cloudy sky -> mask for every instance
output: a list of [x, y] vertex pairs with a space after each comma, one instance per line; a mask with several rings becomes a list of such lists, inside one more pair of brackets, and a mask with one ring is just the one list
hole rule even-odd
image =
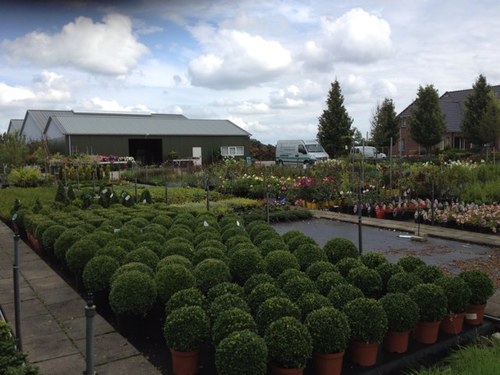
[[371, 0], [364, 1], [342, 0], [228, 0], [56, 1], [16, 1], [4, 1], [0, 7], [0, 132], [6, 132], [10, 118], [23, 118], [27, 109], [70, 109], [82, 111], [181, 113], [190, 118], [228, 119], [250, 132], [260, 142], [273, 144], [280, 138], [315, 139], [319, 117], [323, 111], [331, 82], [338, 79], [345, 99], [344, 103], [357, 128], [366, 136], [375, 107], [387, 97], [394, 100], [398, 113], [414, 100], [419, 86], [433, 84], [440, 95], [447, 91], [471, 88], [479, 74], [484, 74], [491, 85], [500, 84], [500, 2], [496, 0]]

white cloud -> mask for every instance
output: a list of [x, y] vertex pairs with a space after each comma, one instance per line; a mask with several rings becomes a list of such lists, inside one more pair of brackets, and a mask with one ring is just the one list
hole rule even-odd
[[153, 113], [146, 105], [141, 104], [130, 106], [124, 106], [120, 104], [115, 100], [106, 100], [98, 97], [95, 97], [81, 101], [77, 106], [76, 110], [93, 111], [123, 112], [146, 113]]
[[191, 31], [198, 38], [208, 51], [204, 54], [192, 60], [189, 64], [189, 72], [192, 84], [196, 86], [203, 86], [215, 89], [229, 89], [243, 88], [259, 84], [269, 80], [285, 71], [291, 62], [291, 53], [278, 42], [265, 39], [259, 36], [254, 36], [244, 32], [224, 29], [216, 32], [212, 29], [204, 25], [201, 30], [196, 28]]
[[269, 106], [265, 103], [261, 103], [248, 101], [244, 101], [232, 107], [227, 110], [231, 113], [238, 114], [263, 114], [269, 112]]
[[295, 85], [290, 85], [287, 89], [283, 90], [284, 89], [271, 92], [269, 96], [270, 98], [270, 102], [273, 107], [280, 108], [292, 108], [302, 106], [304, 103], [301, 97], [300, 98], [301, 93], [300, 89]]
[[65, 66], [73, 67], [93, 73], [108, 75], [126, 75], [136, 66], [140, 57], [148, 52], [148, 48], [139, 42], [132, 32], [132, 25], [129, 17], [117, 14], [112, 14], [105, 16], [102, 23], [95, 23], [88, 17], [79, 17], [64, 26], [60, 32], [52, 35], [43, 32], [35, 31], [14, 40], [6, 40], [1, 44], [7, 53], [8, 60], [12, 63], [26, 62], [44, 67]]
[[23, 106], [25, 102], [34, 98], [35, 94], [29, 88], [16, 86], [10, 86], [0, 81], [0, 106]]

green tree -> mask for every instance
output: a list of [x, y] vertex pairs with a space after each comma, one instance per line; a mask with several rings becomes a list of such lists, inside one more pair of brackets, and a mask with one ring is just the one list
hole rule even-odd
[[412, 139], [427, 150], [434, 146], [440, 142], [446, 130], [445, 119], [439, 105], [439, 98], [437, 90], [431, 85], [424, 87], [420, 86], [417, 95], [417, 99], [414, 101], [409, 120], [409, 128]]
[[353, 146], [358, 145], [362, 145], [364, 140], [363, 136], [360, 130], [353, 126], [352, 133]]
[[28, 147], [26, 141], [24, 137], [20, 137], [18, 133], [11, 134], [3, 133], [0, 139], [0, 163], [6, 166], [13, 167], [18, 167], [24, 164], [28, 156]]
[[500, 101], [492, 90], [488, 93], [488, 101], [485, 112], [482, 117], [478, 125], [478, 129], [479, 137], [481, 144], [486, 144], [495, 145], [497, 140], [500, 136]]
[[[387, 148], [395, 144], [399, 139], [399, 124], [396, 118], [397, 115], [395, 111], [395, 107], [392, 99], [385, 98], [382, 104], [378, 104], [374, 114], [370, 122], [371, 124], [371, 138], [375, 145], [375, 146]], [[392, 138], [392, 145], [391, 142], [391, 136]]]
[[331, 85], [326, 103], [327, 107], [319, 118], [319, 122], [317, 138], [319, 143], [323, 146], [328, 154], [333, 157], [348, 153], [352, 145], [353, 131], [351, 127], [353, 121], [349, 116], [343, 104], [344, 100], [339, 83], [336, 79]]
[[489, 94], [492, 90], [490, 85], [487, 83], [486, 79], [483, 75], [479, 75], [474, 85], [473, 85], [471, 94], [469, 94], [464, 103], [464, 116], [461, 125], [461, 129], [466, 139], [475, 145], [482, 145], [484, 142], [480, 133], [480, 124], [483, 117], [484, 116], [490, 101]]

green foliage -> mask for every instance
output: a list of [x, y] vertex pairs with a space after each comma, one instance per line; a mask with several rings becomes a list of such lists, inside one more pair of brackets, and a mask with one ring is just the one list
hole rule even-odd
[[146, 316], [153, 306], [156, 300], [157, 294], [156, 286], [154, 280], [146, 274], [138, 271], [130, 271], [122, 274], [115, 279], [112, 283], [111, 290], [109, 296], [109, 301], [111, 308], [115, 314], [126, 314]]
[[303, 244], [298, 247], [293, 253], [297, 259], [299, 263], [301, 270], [305, 271], [309, 266], [315, 262], [320, 261], [326, 261], [327, 257], [325, 253], [322, 248], [318, 245], [307, 244]]
[[240, 284], [244, 284], [246, 280], [254, 274], [262, 273], [264, 270], [264, 261], [260, 253], [256, 250], [243, 249], [234, 252], [231, 256], [229, 263], [231, 274], [235, 282]]
[[214, 322], [221, 313], [228, 310], [232, 308], [237, 308], [242, 310], [246, 312], [250, 312], [249, 306], [245, 300], [241, 297], [237, 295], [233, 294], [225, 294], [215, 298], [210, 304], [209, 309], [209, 316]]
[[305, 367], [307, 360], [312, 356], [312, 340], [308, 330], [300, 321], [292, 317], [284, 317], [273, 322], [266, 331], [264, 338], [268, 347], [269, 357], [272, 363], [282, 368], [301, 368]]
[[167, 316], [164, 327], [164, 336], [168, 347], [177, 351], [186, 352], [198, 349], [203, 343], [209, 339], [210, 335], [210, 326], [209, 319], [204, 310], [198, 306], [185, 306], [177, 309]]
[[435, 282], [438, 286], [442, 287], [447, 298], [447, 308], [448, 312], [455, 313], [460, 313], [464, 312], [469, 304], [469, 301], [472, 295], [470, 287], [464, 279], [460, 277], [443, 277]]
[[337, 353], [345, 351], [347, 347], [350, 337], [350, 329], [347, 317], [344, 313], [332, 307], [322, 307], [322, 308], [315, 310], [308, 314], [306, 319], [305, 324], [310, 333], [312, 340], [314, 352], [322, 354]]
[[281, 250], [288, 251], [288, 247], [287, 246], [282, 239], [272, 238], [273, 239], [268, 239], [261, 242], [260, 242], [259, 246], [258, 246], [261, 252], [262, 256], [264, 256], [264, 257], [269, 253], [276, 250]]
[[225, 294], [233, 294], [238, 296], [244, 298], [245, 295], [244, 290], [241, 286], [235, 283], [229, 282], [222, 282], [212, 287], [208, 290], [207, 297], [209, 301], [213, 301], [218, 297]]
[[346, 304], [343, 310], [347, 316], [350, 328], [351, 328], [351, 340], [368, 343], [380, 343], [388, 329], [388, 325], [387, 316], [380, 302], [370, 298], [361, 297], [351, 301]]
[[328, 307], [332, 306], [331, 301], [326, 297], [318, 293], [312, 292], [309, 293], [305, 293], [300, 296], [296, 302], [296, 303], [299, 308], [301, 312], [301, 320], [304, 321], [308, 314], [313, 311], [319, 309], [323, 307]]
[[316, 284], [306, 276], [296, 276], [288, 279], [288, 281], [283, 285], [282, 289], [287, 295], [290, 298], [294, 301], [296, 301], [305, 293], [313, 292], [317, 292]]
[[[395, 108], [393, 100], [385, 97], [382, 104], [378, 104], [374, 114], [370, 121], [371, 127], [370, 131], [372, 139], [376, 146], [383, 147], [389, 147], [397, 143], [399, 139], [399, 122], [396, 116]], [[392, 145], [390, 143], [392, 137]]]
[[288, 247], [291, 252], [295, 252], [299, 247], [305, 244], [317, 245], [316, 241], [311, 237], [301, 234], [303, 235], [297, 236], [295, 236], [288, 241], [287, 244]]
[[337, 263], [341, 260], [345, 258], [359, 258], [359, 252], [355, 244], [351, 241], [345, 238], [340, 237], [336, 237], [329, 240], [324, 246], [324, 250], [330, 262]]
[[327, 296], [329, 300], [330, 300], [334, 307], [342, 309], [347, 303], [355, 299], [359, 298], [364, 297], [363, 292], [358, 288], [353, 285], [346, 283], [342, 283], [338, 285], [331, 288]]
[[266, 283], [274, 284], [275, 282], [274, 278], [268, 274], [260, 273], [259, 274], [255, 274], [250, 277], [245, 283], [243, 287], [244, 289], [245, 295], [249, 296], [255, 287], [258, 285]]
[[215, 319], [212, 330], [212, 336], [213, 342], [217, 347], [221, 341], [234, 332], [239, 331], [248, 330], [255, 333], [257, 332], [257, 326], [252, 316], [246, 311], [236, 308], [230, 308], [229, 310], [221, 312]]
[[40, 184], [42, 175], [39, 169], [35, 167], [27, 166], [16, 168], [17, 169], [12, 169], [7, 177], [9, 184], [20, 187], [35, 187]]
[[202, 248], [195, 250], [195, 252], [193, 258], [193, 263], [196, 265], [205, 260], [210, 258], [213, 259], [217, 259], [222, 261], [226, 261], [226, 256], [223, 250], [219, 248], [213, 247], [202, 247]]
[[11, 333], [9, 324], [0, 319], [0, 374], [5, 375], [35, 375], [39, 374], [38, 368], [32, 365], [26, 363], [26, 354], [18, 351], [15, 345], [14, 337]]
[[413, 329], [419, 319], [419, 307], [407, 294], [401, 293], [389, 293], [380, 299], [379, 301], [382, 305], [386, 313], [388, 320], [388, 331], [403, 332], [408, 331]]
[[409, 128], [412, 139], [420, 145], [428, 149], [441, 141], [446, 129], [445, 119], [439, 105], [439, 98], [437, 90], [431, 85], [427, 85], [424, 89], [421, 85], [417, 93], [417, 97], [413, 104], [409, 120]]
[[425, 262], [419, 258], [415, 256], [411, 255], [407, 255], [400, 258], [397, 263], [399, 265], [407, 272], [414, 272], [417, 268], [418, 267], [422, 265], [425, 265]]
[[183, 289], [175, 292], [165, 305], [165, 312], [166, 316], [170, 315], [173, 311], [181, 307], [190, 306], [198, 306], [206, 310], [206, 299], [199, 289], [195, 288], [189, 288], [187, 289]]
[[394, 293], [407, 293], [411, 289], [416, 286], [423, 283], [422, 281], [416, 274], [407, 272], [400, 272], [390, 277], [387, 283], [387, 292]]
[[273, 277], [277, 277], [281, 274], [286, 270], [290, 269], [294, 269], [299, 270], [300, 266], [297, 259], [293, 254], [288, 251], [284, 250], [275, 250], [267, 254], [264, 259], [266, 272]]
[[231, 277], [230, 271], [228, 266], [222, 260], [214, 259], [206, 259], [195, 267], [194, 271], [194, 275], [196, 280], [196, 284], [205, 294], [214, 286], [221, 283], [230, 281]]
[[348, 257], [340, 260], [336, 265], [339, 272], [343, 277], [347, 277], [351, 269], [363, 266], [364, 265], [359, 258], [357, 258]]
[[415, 301], [419, 308], [420, 314], [419, 320], [425, 322], [433, 322], [442, 320], [447, 312], [447, 298], [442, 287], [435, 284], [424, 283], [416, 286], [409, 291], [408, 295]]
[[71, 246], [66, 253], [65, 256], [66, 263], [69, 269], [76, 275], [80, 276], [87, 263], [95, 254], [100, 247], [94, 242], [89, 240], [80, 239]]
[[218, 375], [265, 375], [267, 372], [267, 361], [268, 353], [266, 344], [263, 338], [262, 338], [250, 330], [243, 330], [234, 332], [221, 341], [216, 349], [215, 358], [215, 363]]
[[404, 271], [402, 267], [397, 264], [388, 262], [381, 264], [374, 269], [379, 273], [381, 277], [383, 285], [383, 290], [386, 290], [388, 280], [389, 280], [391, 276], [397, 273], [400, 273]]
[[82, 277], [86, 289], [94, 292], [109, 291], [111, 284], [111, 278], [114, 273], [120, 266], [119, 262], [115, 259], [109, 256], [103, 255], [98, 255], [89, 260], [83, 271]]
[[183, 256], [179, 255], [171, 255], [163, 258], [158, 262], [156, 270], [158, 271], [165, 266], [171, 264], [177, 264], [181, 265], [190, 270], [194, 268], [190, 260]]
[[481, 305], [487, 303], [487, 300], [493, 295], [495, 291], [494, 286], [492, 281], [485, 272], [477, 270], [473, 270], [469, 271], [463, 271], [458, 275], [465, 280], [469, 287], [471, 291], [471, 295], [469, 301], [470, 304], [475, 305]]
[[49, 249], [53, 250], [55, 242], [58, 238], [66, 229], [66, 227], [62, 225], [56, 224], [54, 224], [45, 230], [42, 236], [42, 245], [44, 249], [49, 250]]
[[292, 268], [288, 269], [287, 269], [281, 273], [278, 277], [275, 278], [276, 284], [277, 285], [281, 288], [283, 288], [286, 283], [293, 278], [298, 277], [306, 277], [307, 279], [307, 275], [303, 272], [298, 269]]
[[346, 154], [346, 149], [351, 150], [353, 132], [351, 126], [353, 121], [349, 116], [344, 106], [344, 98], [342, 94], [339, 82], [336, 79], [332, 84], [326, 101], [327, 107], [319, 118], [317, 139], [331, 157], [337, 157]]
[[256, 320], [260, 335], [264, 334], [268, 326], [273, 322], [281, 318], [286, 316], [290, 316], [296, 318], [300, 320], [301, 316], [301, 312], [297, 306], [289, 299], [285, 297], [271, 297], [263, 302], [259, 307], [256, 316]]
[[25, 137], [20, 136], [19, 133], [9, 134], [3, 133], [0, 138], [0, 163], [8, 165], [8, 166], [17, 167], [25, 164], [29, 151]]
[[365, 266], [372, 269], [377, 269], [380, 265], [388, 263], [387, 259], [385, 257], [382, 253], [374, 252], [364, 253], [360, 258], [360, 259]]
[[166, 302], [171, 298], [173, 294], [183, 289], [191, 288], [196, 285], [196, 280], [191, 271], [179, 264], [169, 264], [158, 269], [155, 276], [155, 280], [158, 290], [158, 297], [162, 302]]
[[135, 271], [140, 272], [153, 279], [154, 277], [154, 273], [152, 269], [146, 265], [142, 263], [134, 262], [130, 263], [128, 263], [121, 266], [114, 272], [112, 276], [110, 281], [112, 285], [117, 278], [123, 274], [124, 274], [131, 271]]
[[131, 251], [126, 255], [124, 263], [138, 262], [146, 265], [152, 269], [156, 269], [159, 259], [155, 252], [149, 249], [144, 247], [140, 247], [135, 250]]
[[162, 258], [166, 257], [170, 255], [179, 255], [185, 257], [191, 261], [194, 257], [194, 249], [192, 245], [181, 241], [177, 241], [174, 243], [166, 243], [161, 256]]
[[424, 283], [432, 283], [439, 279], [443, 277], [444, 275], [443, 271], [438, 266], [425, 264], [417, 267], [414, 272]]
[[247, 301], [249, 306], [251, 310], [254, 315], [258, 312], [260, 305], [266, 300], [273, 297], [286, 297], [286, 295], [279, 287], [274, 284], [270, 283], [263, 283], [255, 286], [249, 295], [248, 294]]
[[348, 275], [347, 280], [353, 285], [359, 288], [363, 293], [367, 297], [378, 298], [382, 291], [382, 280], [378, 272], [365, 266], [361, 267], [358, 267], [351, 269]]
[[331, 288], [341, 284], [347, 283], [346, 279], [338, 272], [323, 272], [316, 280], [316, 285], [318, 290], [322, 295], [327, 296], [331, 289]]
[[325, 261], [317, 261], [313, 263], [306, 269], [306, 274], [311, 280], [316, 281], [317, 279], [322, 273], [327, 272], [337, 272], [337, 267], [333, 264], [329, 262]]

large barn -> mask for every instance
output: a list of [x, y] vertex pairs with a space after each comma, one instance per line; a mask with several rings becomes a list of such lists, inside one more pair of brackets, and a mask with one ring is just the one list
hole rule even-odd
[[[219, 156], [248, 157], [250, 144], [250, 134], [230, 121], [226, 120], [212, 120], [190, 119], [182, 115], [174, 114], [139, 114], [95, 112], [91, 113], [70, 111], [28, 110], [20, 128], [20, 135], [30, 142], [45, 140], [51, 153], [58, 152], [68, 156], [77, 153], [124, 156], [132, 156], [138, 161], [148, 164], [159, 164], [173, 156], [177, 159], [196, 158], [203, 163], [209, 163]], [[9, 131], [19, 128], [19, 120], [10, 120], [15, 126], [9, 126]]]

